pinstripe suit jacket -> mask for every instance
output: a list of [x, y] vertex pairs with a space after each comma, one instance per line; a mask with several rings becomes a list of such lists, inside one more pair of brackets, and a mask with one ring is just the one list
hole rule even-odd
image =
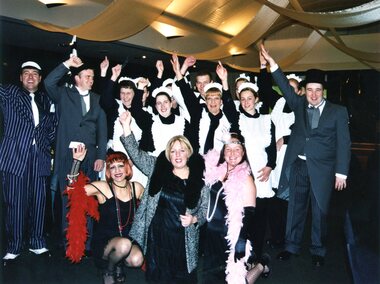
[[50, 148], [54, 139], [57, 122], [57, 118], [56, 114], [51, 107], [52, 103], [48, 96], [40, 91], [35, 92], [35, 101], [39, 110], [39, 124], [35, 128], [33, 118], [33, 114], [31, 106], [31, 99], [28, 91], [20, 87], [13, 85], [8, 85], [4, 86], [0, 86], [0, 102], [4, 118], [4, 134], [0, 143], [0, 170], [6, 172], [16, 175], [22, 176], [26, 169], [27, 161], [30, 147], [35, 139], [37, 148], [38, 175], [43, 176], [48, 176], [51, 172], [51, 157]]
[[57, 137], [55, 163], [55, 171], [61, 177], [65, 177], [69, 171], [72, 163], [72, 152], [69, 146], [71, 141], [83, 142], [88, 150], [86, 157], [82, 164], [82, 169], [89, 175], [88, 169], [93, 169], [94, 163], [97, 159], [105, 160], [106, 153], [107, 133], [107, 126], [105, 114], [99, 104], [100, 96], [93, 92], [89, 92], [90, 98], [90, 109], [84, 117], [82, 114], [81, 101], [79, 92], [75, 87], [59, 86], [58, 83], [60, 80], [68, 71], [64, 64], [61, 64], [48, 75], [44, 81], [45, 87], [49, 96], [56, 104], [58, 110], [59, 118]]

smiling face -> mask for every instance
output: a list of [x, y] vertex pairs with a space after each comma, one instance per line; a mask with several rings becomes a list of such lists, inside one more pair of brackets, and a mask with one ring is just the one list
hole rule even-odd
[[84, 69], [86, 70], [82, 70], [79, 74], [75, 76], [75, 81], [76, 85], [80, 90], [84, 91], [91, 90], [92, 86], [94, 82], [94, 71], [91, 69]]
[[171, 100], [167, 95], [163, 94], [158, 94], [156, 97], [156, 104], [155, 104], [157, 112], [163, 117], [168, 117], [171, 113], [172, 104]]
[[309, 104], [316, 106], [320, 104], [323, 98], [323, 85], [319, 83], [307, 83], [306, 88], [306, 98]]
[[169, 154], [169, 159], [171, 163], [175, 169], [181, 169], [187, 167], [187, 162], [189, 158], [190, 153], [188, 148], [183, 142], [182, 144], [179, 140], [175, 141], [170, 149]]
[[224, 159], [228, 165], [228, 169], [231, 169], [235, 167], [243, 160], [244, 154], [244, 150], [243, 146], [239, 143], [239, 140], [235, 138], [231, 138], [231, 140], [229, 144], [225, 145], [224, 150]]
[[130, 166], [129, 165], [123, 161], [118, 161], [111, 163], [109, 167], [109, 171], [111, 179], [115, 182], [121, 182], [126, 179], [127, 173], [127, 169], [125, 168]]
[[215, 115], [219, 114], [222, 104], [221, 92], [217, 92], [211, 91], [212, 92], [207, 92], [206, 97], [206, 105], [208, 110], [211, 114]]
[[135, 94], [133, 89], [131, 88], [121, 87], [120, 90], [120, 98], [122, 102], [125, 107], [130, 108], [132, 103], [133, 98]]
[[257, 98], [254, 93], [250, 90], [242, 90], [240, 94], [240, 102], [243, 109], [248, 113], [252, 115], [254, 115], [256, 111], [255, 109], [255, 105], [258, 100], [258, 96]]
[[203, 98], [205, 98], [205, 96], [204, 87], [211, 82], [211, 79], [209, 75], [200, 75], [196, 77], [196, 86], [198, 91]]
[[41, 82], [41, 77], [38, 70], [31, 68], [26, 68], [22, 70], [20, 77], [20, 81], [22, 84], [23, 88], [24, 88], [30, 92], [33, 92], [37, 91], [39, 83]]

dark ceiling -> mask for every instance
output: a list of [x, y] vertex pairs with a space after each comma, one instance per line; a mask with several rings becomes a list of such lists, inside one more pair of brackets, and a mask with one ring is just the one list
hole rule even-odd
[[[2, 81], [14, 80], [15, 76], [10, 74], [18, 74], [17, 71], [21, 63], [27, 60], [34, 60], [40, 62], [45, 70], [50, 70], [55, 67], [58, 63], [67, 59], [71, 51], [67, 44], [71, 42], [72, 36], [61, 33], [52, 33], [38, 29], [23, 21], [11, 18], [0, 16], [1, 38], [1, 43]], [[149, 75], [153, 77], [156, 71], [155, 66], [157, 60], [163, 60], [165, 67], [166, 76], [172, 76], [170, 59], [170, 55], [156, 50], [144, 47], [136, 46], [118, 41], [110, 42], [101, 42], [89, 41], [78, 39], [77, 46], [78, 56], [89, 63], [98, 66], [106, 55], [110, 61], [112, 66], [128, 59], [128, 63], [123, 73], [133, 76]], [[199, 61], [193, 71], [204, 69], [214, 70], [216, 63], [205, 61]]]

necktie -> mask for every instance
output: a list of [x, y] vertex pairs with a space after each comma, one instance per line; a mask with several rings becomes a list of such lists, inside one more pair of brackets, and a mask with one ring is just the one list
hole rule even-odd
[[214, 137], [215, 131], [219, 125], [220, 118], [223, 116], [222, 112], [220, 111], [218, 115], [215, 116], [210, 113], [208, 113], [208, 114], [210, 118], [210, 127], [207, 135], [206, 138], [204, 149], [204, 154], [205, 154], [211, 149], [213, 149], [214, 145]]
[[87, 109], [86, 104], [84, 98], [85, 97], [86, 97], [90, 94], [86, 94], [84, 95], [80, 95], [81, 103], [82, 113], [83, 117], [87, 112]]
[[35, 128], [39, 123], [39, 111], [37, 105], [35, 101], [35, 95], [34, 93], [30, 93], [31, 101], [32, 112], [33, 114]]
[[319, 107], [322, 105], [320, 104], [319, 106], [315, 107], [312, 106], [307, 109], [309, 121], [312, 130], [318, 127], [319, 120], [320, 116], [320, 112]]

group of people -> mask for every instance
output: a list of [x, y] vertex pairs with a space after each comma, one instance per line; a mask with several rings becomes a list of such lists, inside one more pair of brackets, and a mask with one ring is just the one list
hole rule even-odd
[[[55, 145], [54, 173], [57, 177], [62, 195], [62, 235], [67, 256], [74, 262], [91, 251], [98, 267], [102, 268], [104, 284], [125, 282], [124, 267], [140, 267], [144, 262], [147, 282], [178, 283], [197, 283], [198, 257], [204, 256], [203, 266], [205, 278], [230, 283], [252, 283], [260, 276], [269, 276], [269, 257], [264, 252], [266, 229], [269, 224], [271, 245], [284, 245], [284, 249], [277, 258], [284, 261], [299, 253], [309, 203], [311, 199], [312, 219], [311, 253], [313, 266], [324, 265], [327, 214], [332, 188], [345, 189], [350, 159], [350, 141], [347, 112], [344, 107], [330, 103], [322, 96], [326, 85], [324, 72], [316, 69], [308, 70], [304, 82], [305, 92], [302, 96], [299, 77], [293, 76], [287, 78], [262, 44], [259, 51], [261, 68], [257, 83], [244, 74], [235, 81], [238, 103], [229, 90], [227, 69], [219, 62], [215, 71], [221, 83], [213, 82], [211, 73], [203, 71], [196, 74], [195, 93], [188, 76], [188, 68], [195, 64], [195, 58], [187, 57], [181, 65], [178, 57], [173, 54], [171, 63], [176, 79], [163, 80], [164, 66], [161, 61], [156, 62], [157, 76], [151, 83], [147, 78], [120, 77], [123, 65], [112, 66], [111, 77], [107, 78], [109, 63], [106, 57], [101, 63], [101, 96], [93, 92], [94, 70], [73, 55], [50, 73], [44, 81], [47, 95], [37, 90], [41, 79], [41, 67], [34, 61], [25, 62], [21, 67], [21, 87], [13, 85], [0, 86], [0, 101], [4, 117], [4, 133], [0, 146], [2, 180], [6, 213], [7, 250], [3, 260], [8, 261], [16, 259], [23, 249], [25, 226], [29, 233], [29, 251], [39, 255], [49, 254], [43, 233], [47, 178], [50, 174], [50, 146]], [[70, 228], [75, 222], [74, 211], [82, 216], [85, 235], [81, 248], [73, 246]], [[60, 79], [70, 71], [75, 84], [60, 85]], [[283, 97], [273, 91], [271, 76], [280, 89]], [[98, 221], [94, 222], [87, 215], [91, 211]], [[118, 86], [118, 96], [114, 96], [114, 88]], [[97, 180], [102, 170], [104, 178]]]

